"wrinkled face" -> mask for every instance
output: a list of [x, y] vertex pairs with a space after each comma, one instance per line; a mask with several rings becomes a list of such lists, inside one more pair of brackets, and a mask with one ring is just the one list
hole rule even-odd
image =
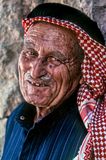
[[22, 52], [20, 53], [19, 60], [19, 78], [20, 88], [23, 96], [26, 101], [31, 104], [35, 105], [39, 107], [46, 107], [51, 108], [49, 107], [57, 106], [62, 102], [70, 95], [71, 95], [77, 86], [79, 82], [80, 72], [79, 61], [77, 57], [76, 49], [76, 40], [75, 35], [68, 30], [51, 24], [45, 23], [37, 23], [30, 27], [24, 40], [24, 46]]

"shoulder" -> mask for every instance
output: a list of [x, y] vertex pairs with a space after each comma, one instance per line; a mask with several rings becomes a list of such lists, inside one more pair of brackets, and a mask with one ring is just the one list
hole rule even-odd
[[8, 118], [7, 120], [6, 127], [6, 133], [8, 132], [12, 132], [11, 131], [13, 128], [16, 122], [16, 116], [21, 109], [25, 104], [25, 102], [23, 102], [17, 106], [12, 112]]
[[13, 137], [14, 136], [17, 129], [19, 129], [19, 126], [17, 122], [16, 121], [16, 116], [25, 103], [26, 102], [23, 102], [17, 106], [10, 115], [7, 120], [6, 126], [5, 137], [5, 142], [3, 148], [3, 152], [5, 155], [6, 147], [8, 144], [11, 145], [11, 141]]

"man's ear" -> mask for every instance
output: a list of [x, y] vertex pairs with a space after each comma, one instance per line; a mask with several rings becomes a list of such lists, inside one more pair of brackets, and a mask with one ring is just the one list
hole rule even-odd
[[84, 82], [83, 77], [82, 77], [79, 82], [81, 84], [85, 83]]

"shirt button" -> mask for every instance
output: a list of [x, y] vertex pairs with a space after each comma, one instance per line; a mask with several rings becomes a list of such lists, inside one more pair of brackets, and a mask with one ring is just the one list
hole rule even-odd
[[20, 115], [20, 120], [24, 121], [25, 119], [26, 118], [22, 115], [21, 117]]

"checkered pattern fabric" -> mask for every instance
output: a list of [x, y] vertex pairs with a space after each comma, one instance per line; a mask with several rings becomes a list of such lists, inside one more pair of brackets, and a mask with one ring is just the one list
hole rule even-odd
[[78, 101], [78, 105], [79, 111], [86, 128], [87, 128], [88, 132], [88, 133], [83, 142], [79, 150], [78, 155], [75, 159], [80, 160], [87, 160], [92, 159], [91, 157], [93, 156], [95, 160], [105, 160], [106, 158], [106, 92], [106, 50], [105, 46], [102, 45], [91, 38], [83, 29], [76, 25], [68, 21], [60, 20], [55, 18], [45, 17], [34, 17], [36, 18], [23, 19], [22, 21], [22, 25], [24, 29], [25, 37], [29, 28], [34, 22], [38, 21], [42, 21], [46, 22], [67, 28], [73, 30], [76, 34], [80, 45], [84, 52], [84, 60], [82, 65], [83, 83], [80, 88], [79, 91], [77, 99]]

